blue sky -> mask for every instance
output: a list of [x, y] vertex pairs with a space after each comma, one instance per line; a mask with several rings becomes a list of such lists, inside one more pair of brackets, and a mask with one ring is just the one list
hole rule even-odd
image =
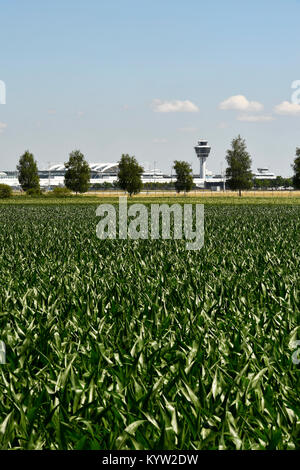
[[[207, 138], [212, 146], [212, 152], [207, 163], [208, 169], [218, 172], [225, 167], [225, 155], [232, 139], [240, 133], [246, 139], [254, 168], [265, 165], [278, 174], [290, 175], [296, 146], [300, 146], [300, 81], [295, 90], [291, 88], [292, 82], [300, 79], [300, 37], [299, 30], [300, 2], [296, 0], [255, 0], [249, 1], [225, 0], [138, 0], [0, 0], [0, 80], [6, 84], [6, 104], [0, 104], [0, 169], [14, 169], [20, 155], [27, 149], [33, 152], [41, 168], [51, 163], [67, 161], [70, 151], [79, 148], [90, 162], [118, 160], [122, 153], [133, 154], [146, 168], [155, 166], [169, 173], [174, 159], [185, 160], [192, 163], [194, 171], [198, 170], [198, 164], [193, 148], [199, 138]], [[292, 99], [292, 92], [299, 100]]]

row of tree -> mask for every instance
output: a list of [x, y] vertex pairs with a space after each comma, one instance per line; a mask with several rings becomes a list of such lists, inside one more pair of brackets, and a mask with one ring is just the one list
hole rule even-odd
[[[80, 151], [76, 150], [69, 155], [69, 161], [65, 165], [66, 170], [65, 177], [65, 184], [66, 188], [77, 193], [83, 193], [87, 191], [89, 187], [90, 175], [90, 169], [88, 163], [85, 161], [84, 156]], [[40, 179], [39, 179], [37, 163], [34, 158], [33, 154], [27, 151], [20, 157], [17, 167], [18, 173], [18, 179], [22, 189], [28, 193], [35, 194], [40, 193]]]
[[293, 178], [284, 178], [280, 176], [278, 176], [274, 179], [255, 179], [253, 185], [254, 189], [276, 189], [283, 188], [287, 189], [293, 187]]
[[[119, 170], [118, 175], [117, 186], [129, 193], [129, 195], [136, 194], [144, 187], [141, 176], [144, 171], [144, 169], [140, 166], [135, 158], [128, 155], [122, 155], [119, 165]], [[184, 161], [174, 161], [174, 168], [176, 175], [176, 180], [174, 185], [177, 192], [185, 191], [186, 192], [190, 191], [194, 186], [192, 170], [189, 164]]]
[[[147, 191], [149, 190], [150, 191], [154, 190], [161, 191], [175, 190], [175, 181], [170, 181], [158, 182], [160, 181], [143, 182], [143, 184], [142, 189]], [[119, 185], [117, 180], [113, 182], [93, 183], [90, 187], [91, 190], [115, 190], [120, 189]], [[196, 189], [196, 185], [194, 182], [193, 185], [192, 189]]]
[[[240, 135], [236, 138], [232, 140], [231, 146], [226, 155], [226, 160], [228, 165], [226, 171], [226, 184], [229, 189], [238, 190], [240, 195], [242, 190], [248, 190], [253, 188], [254, 182], [253, 175], [251, 169], [252, 160], [250, 154], [248, 153], [245, 140]], [[65, 166], [66, 170], [65, 175], [65, 188], [76, 193], [84, 193], [89, 189], [91, 172], [88, 164], [83, 155], [79, 150], [75, 150], [69, 155], [69, 159]], [[143, 187], [142, 176], [144, 169], [140, 166], [135, 157], [123, 154], [119, 162], [119, 168], [116, 186], [128, 192], [130, 196], [139, 193]], [[23, 190], [29, 193], [36, 193], [40, 192], [40, 185], [37, 164], [32, 154], [27, 150], [20, 158], [17, 166], [19, 182]], [[192, 171], [191, 167], [187, 162], [175, 160], [174, 167], [176, 178], [174, 185], [177, 192], [189, 192], [194, 186]], [[295, 160], [293, 165], [294, 175], [292, 179], [285, 179], [277, 177], [275, 187], [287, 187], [291, 185], [296, 189], [300, 189], [300, 148], [297, 148]], [[255, 187], [273, 187], [270, 182], [255, 180]]]
[[[75, 150], [69, 156], [69, 160], [65, 165], [66, 170], [64, 183], [67, 189], [76, 193], [84, 193], [90, 188], [90, 168], [83, 155], [79, 150]], [[118, 178], [115, 186], [128, 192], [130, 196], [139, 193], [143, 187], [142, 176], [144, 169], [140, 166], [135, 157], [123, 154], [119, 162]], [[40, 194], [40, 184], [37, 165], [33, 155], [28, 150], [20, 158], [17, 166], [19, 182], [23, 190], [30, 194]], [[182, 161], [174, 161], [174, 167], [177, 177], [174, 184], [176, 191], [190, 191], [194, 186], [192, 172], [189, 163]]]

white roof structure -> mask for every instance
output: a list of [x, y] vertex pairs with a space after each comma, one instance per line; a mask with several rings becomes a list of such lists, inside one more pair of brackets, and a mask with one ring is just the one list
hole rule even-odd
[[117, 169], [118, 165], [118, 163], [90, 163], [89, 165], [91, 170], [93, 171], [97, 171], [103, 173], [108, 171], [112, 169]]
[[65, 168], [64, 164], [57, 164], [50, 166], [48, 169], [48, 171], [64, 171], [65, 169]]
[[[100, 173], [104, 173], [109, 172], [112, 170], [117, 170], [118, 166], [118, 163], [89, 163], [89, 168], [90, 166], [91, 171], [95, 171]], [[51, 165], [48, 169], [48, 171], [53, 172], [59, 171], [63, 171], [66, 169], [65, 168], [64, 164], [53, 164], [55, 165]]]

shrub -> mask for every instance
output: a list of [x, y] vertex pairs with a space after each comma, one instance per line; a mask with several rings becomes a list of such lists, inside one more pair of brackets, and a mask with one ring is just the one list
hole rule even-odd
[[72, 193], [68, 188], [64, 187], [55, 187], [50, 193], [51, 196], [61, 198], [66, 197], [70, 197]]
[[10, 198], [12, 195], [12, 188], [9, 186], [4, 184], [0, 184], [0, 197], [1, 199], [6, 198]]
[[42, 196], [43, 194], [44, 193], [40, 190], [42, 189], [36, 188], [31, 188], [26, 191], [26, 195], [36, 197]]

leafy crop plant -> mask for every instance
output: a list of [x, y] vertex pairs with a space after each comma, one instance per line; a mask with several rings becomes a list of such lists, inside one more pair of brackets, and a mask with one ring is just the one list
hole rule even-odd
[[6, 344], [6, 364], [0, 364], [0, 449], [299, 449], [300, 410], [299, 399], [299, 366], [293, 362], [291, 344], [299, 338], [299, 239], [300, 227], [299, 206], [271, 205], [210, 206], [205, 208], [205, 245], [200, 251], [187, 251], [182, 240], [98, 240], [95, 231], [97, 222], [94, 205], [0, 206], [0, 340]]

